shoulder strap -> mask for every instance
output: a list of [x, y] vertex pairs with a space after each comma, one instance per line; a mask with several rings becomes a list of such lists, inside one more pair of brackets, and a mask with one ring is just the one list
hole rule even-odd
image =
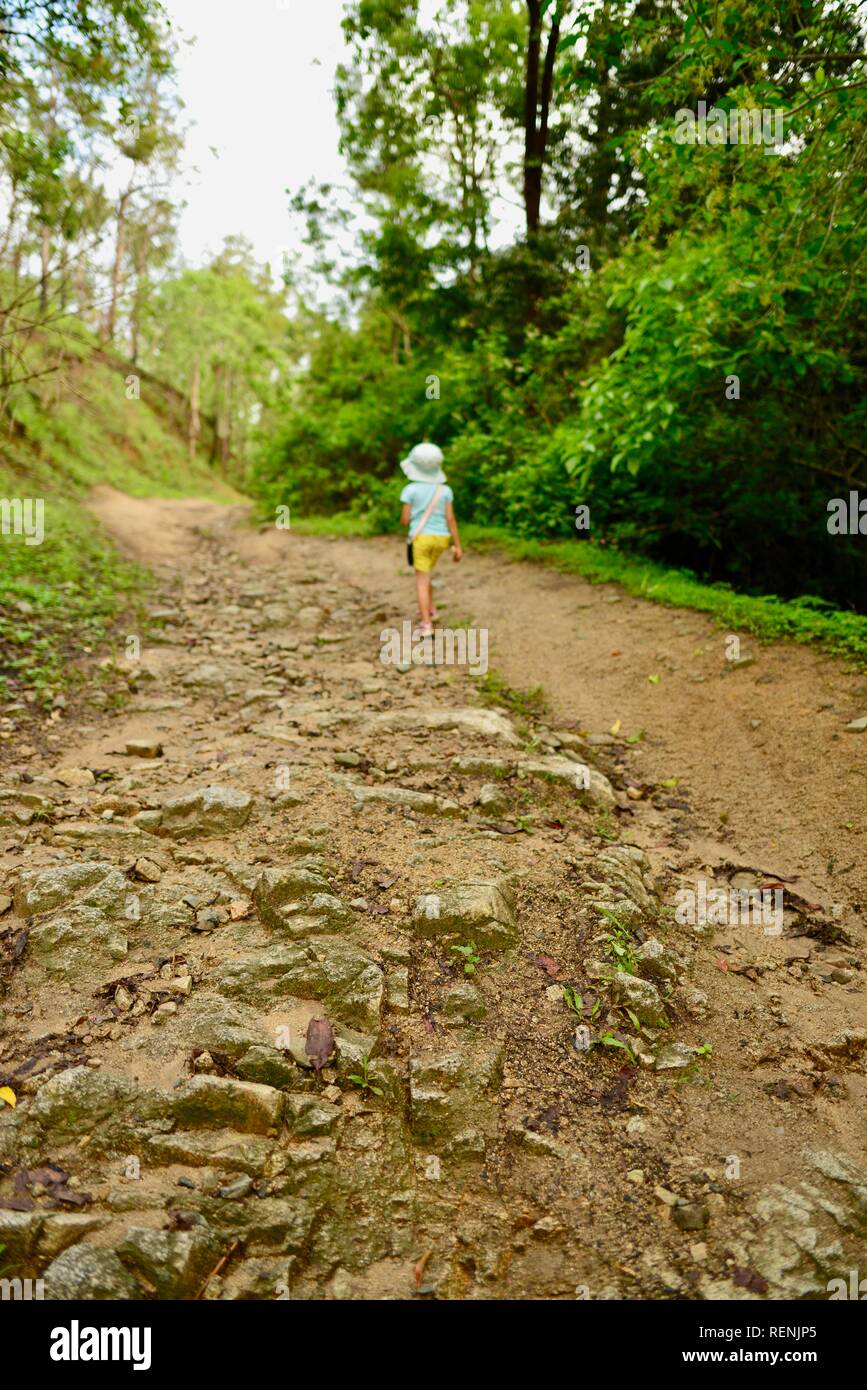
[[442, 491], [442, 484], [439, 484], [436, 488], [434, 493], [423, 515], [416, 528], [410, 532], [409, 537], [410, 541], [414, 540], [416, 536], [422, 532], [430, 517], [434, 509]]

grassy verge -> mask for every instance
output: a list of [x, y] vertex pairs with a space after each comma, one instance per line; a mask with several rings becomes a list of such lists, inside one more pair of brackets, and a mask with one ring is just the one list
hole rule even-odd
[[[708, 614], [721, 626], [736, 632], [748, 632], [763, 641], [782, 640], [819, 644], [827, 651], [852, 659], [860, 668], [867, 668], [867, 616], [842, 610], [816, 598], [785, 600], [772, 595], [756, 596], [739, 593], [725, 585], [704, 583], [688, 571], [670, 568], [643, 558], [580, 541], [538, 541], [516, 536], [503, 529], [464, 524], [460, 528], [466, 545], [479, 550], [501, 550], [517, 561], [539, 563], [582, 577], [594, 583], [617, 583], [627, 592], [665, 606], [697, 610]], [[368, 536], [374, 533], [366, 517], [343, 512], [332, 517], [315, 517], [292, 523], [295, 530], [309, 534], [335, 534], [343, 536]]]
[[190, 464], [174, 397], [161, 384], [141, 378], [139, 399], [128, 397], [128, 364], [106, 356], [73, 324], [64, 342], [66, 355], [62, 371], [18, 390], [0, 434], [0, 498], [41, 500], [44, 506], [44, 538], [39, 545], [27, 545], [22, 535], [0, 533], [0, 699], [38, 708], [48, 705], [54, 692], [76, 680], [76, 660], [99, 648], [117, 614], [129, 608], [148, 582], [145, 570], [123, 561], [83, 502], [93, 484], [106, 483], [134, 496], [200, 496], [223, 502], [237, 501], [237, 494], [201, 461]]

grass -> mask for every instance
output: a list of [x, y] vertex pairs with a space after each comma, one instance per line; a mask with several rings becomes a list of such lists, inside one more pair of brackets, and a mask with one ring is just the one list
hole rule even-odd
[[[461, 526], [462, 539], [467, 549], [505, 551], [513, 560], [539, 564], [577, 575], [594, 583], [617, 583], [627, 592], [666, 607], [690, 609], [708, 614], [721, 628], [748, 633], [763, 641], [787, 640], [819, 645], [831, 653], [852, 659], [859, 668], [867, 669], [867, 617], [808, 596], [790, 601], [773, 595], [754, 596], [740, 593], [725, 584], [707, 584], [688, 571], [669, 567], [638, 556], [575, 541], [541, 541], [517, 536], [502, 528], [467, 524]], [[304, 534], [366, 537], [376, 533], [368, 518], [347, 511], [330, 517], [307, 517], [295, 527]]]
[[0, 698], [38, 707], [49, 704], [53, 693], [76, 679], [76, 660], [99, 648], [119, 614], [132, 607], [147, 585], [147, 572], [119, 556], [83, 502], [92, 486], [104, 482], [134, 496], [200, 496], [227, 503], [238, 496], [201, 461], [190, 465], [174, 398], [160, 385], [142, 378], [140, 400], [127, 399], [128, 364], [101, 357], [82, 330], [72, 327], [65, 341], [66, 358], [62, 372], [22, 386], [11, 401], [0, 439], [0, 498], [43, 499], [45, 537], [40, 545], [25, 545], [24, 536], [0, 533]]

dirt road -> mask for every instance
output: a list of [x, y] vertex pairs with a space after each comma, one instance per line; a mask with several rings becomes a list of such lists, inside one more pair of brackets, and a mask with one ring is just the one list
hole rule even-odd
[[[463, 666], [383, 665], [380, 635], [412, 615], [398, 546], [249, 530], [243, 513], [198, 502], [135, 501], [103, 488], [93, 505], [121, 548], [153, 567], [157, 581], [148, 633], [119, 633], [110, 690], [55, 721], [32, 756], [8, 750], [2, 797], [0, 967], [6, 987], [0, 1077], [19, 1103], [0, 1112], [0, 1242], [20, 1269], [46, 1278], [46, 1297], [275, 1298], [827, 1298], [827, 1284], [855, 1267], [864, 1206], [864, 745], [843, 726], [864, 711], [864, 679], [813, 651], [741, 643], [752, 664], [727, 663], [724, 637], [706, 622], [543, 570], [484, 556], [441, 567], [441, 622], [487, 628], [492, 666], [514, 687], [543, 685], [550, 709], [544, 723], [478, 702], [478, 682]], [[674, 909], [718, 892], [723, 921], [676, 920]], [[753, 909], [762, 890], [783, 915], [758, 919]]]

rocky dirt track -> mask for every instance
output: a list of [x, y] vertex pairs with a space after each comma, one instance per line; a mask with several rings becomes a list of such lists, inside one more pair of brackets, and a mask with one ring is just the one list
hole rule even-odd
[[[127, 699], [91, 695], [49, 723], [31, 747], [6, 741], [0, 789], [0, 1082], [18, 1102], [0, 1108], [0, 1276], [43, 1277], [46, 1298], [273, 1299], [693, 1299], [828, 1298], [828, 1282], [863, 1264], [867, 1209], [863, 880], [798, 879], [788, 861], [760, 862], [708, 828], [698, 809], [647, 772], [654, 753], [568, 713], [568, 693], [555, 691], [548, 723], [478, 699], [478, 681], [461, 666], [383, 666], [379, 632], [401, 624], [399, 555], [378, 548], [372, 572], [338, 562], [344, 542], [249, 531], [243, 513], [202, 503], [118, 502], [116, 493], [102, 507], [125, 549], [150, 563], [158, 579], [140, 652], [121, 632], [108, 676]], [[704, 881], [712, 888], [785, 890], [783, 931], [774, 935], [752, 920], [708, 926], [674, 920], [675, 893]]]

